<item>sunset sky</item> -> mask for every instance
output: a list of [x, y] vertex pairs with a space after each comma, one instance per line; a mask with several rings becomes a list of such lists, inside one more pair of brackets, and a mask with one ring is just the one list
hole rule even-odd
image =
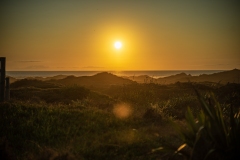
[[[236, 68], [240, 69], [240, 3], [236, 1], [208, 0], [195, 1], [165, 0], [118, 0], [120, 1], [108, 0], [10, 0], [0, 3], [0, 57], [6, 57], [7, 61], [7, 70], [12, 71], [38, 70], [45, 71], [51, 70], [55, 71], [92, 70], [184, 70], [227, 70]], [[113, 46], [116, 41], [122, 42], [122, 47], [117, 49]]]

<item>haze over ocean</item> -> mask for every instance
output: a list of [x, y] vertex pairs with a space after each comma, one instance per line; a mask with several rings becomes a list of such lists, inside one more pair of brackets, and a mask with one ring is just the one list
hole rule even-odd
[[36, 77], [50, 77], [60, 75], [65, 75], [69, 76], [72, 75], [77, 77], [82, 76], [90, 76], [94, 75], [98, 73], [104, 72], [108, 72], [118, 76], [129, 76], [127, 77], [134, 76], [147, 75], [152, 77], [155, 78], [165, 77], [181, 73], [191, 74], [193, 76], [197, 76], [203, 74], [211, 74], [220, 72], [225, 70], [161, 70], [151, 71], [145, 70], [141, 70], [137, 71], [8, 71], [6, 72], [7, 76], [10, 76], [16, 78]]

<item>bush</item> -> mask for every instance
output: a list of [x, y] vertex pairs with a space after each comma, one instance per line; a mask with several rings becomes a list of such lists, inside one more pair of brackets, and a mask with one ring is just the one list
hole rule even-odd
[[10, 85], [10, 88], [18, 88], [27, 87], [42, 88], [42, 89], [47, 88], [59, 88], [60, 86], [56, 84], [51, 83], [39, 80], [33, 79], [21, 79], [23, 80], [19, 80], [15, 82]]
[[21, 100], [26, 100], [34, 102], [39, 102], [44, 101], [48, 103], [61, 103], [68, 104], [72, 102], [72, 101], [81, 100], [88, 97], [90, 93], [90, 90], [80, 86], [74, 85], [75, 86], [71, 86], [56, 88], [43, 89], [30, 87], [26, 88], [22, 88], [12, 89], [11, 92], [11, 98]]
[[[240, 124], [240, 112], [238, 111], [234, 112], [232, 106], [230, 109], [230, 114], [228, 119], [223, 116], [222, 108], [219, 104], [215, 99], [213, 95], [207, 100], [205, 99], [197, 91], [197, 94], [202, 106], [202, 111], [198, 115], [196, 120], [193, 115], [189, 108], [186, 114], [186, 120], [187, 128], [180, 128], [180, 133], [182, 137], [184, 142], [174, 154], [178, 156], [181, 155], [188, 159], [198, 160], [207, 159], [205, 160], [212, 159], [220, 160], [223, 159], [240, 159]], [[190, 149], [190, 152], [183, 152], [187, 145]]]

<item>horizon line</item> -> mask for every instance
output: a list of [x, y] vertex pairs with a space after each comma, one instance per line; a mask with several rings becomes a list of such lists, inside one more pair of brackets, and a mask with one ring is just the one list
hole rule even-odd
[[240, 70], [237, 68], [233, 68], [235, 69], [184, 69], [180, 70], [182, 69], [164, 70], [6, 70], [6, 72], [116, 72], [133, 71], [227, 71], [236, 69]]

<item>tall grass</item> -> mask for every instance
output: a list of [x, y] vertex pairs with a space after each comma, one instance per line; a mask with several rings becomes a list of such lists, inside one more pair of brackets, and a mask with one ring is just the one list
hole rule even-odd
[[[190, 84], [186, 83], [179, 83], [165, 86], [156, 84], [138, 84], [113, 86], [110, 88], [100, 91], [95, 91], [79, 86], [54, 86], [49, 87], [50, 84], [37, 83], [36, 86], [34, 80], [31, 85], [27, 82], [17, 85], [11, 91], [12, 101], [0, 104], [0, 137], [6, 137], [7, 141], [11, 144], [12, 152], [19, 159], [35, 159], [43, 156], [43, 159], [50, 155], [50, 157], [56, 155], [60, 157], [68, 156], [77, 159], [168, 159], [169, 153], [156, 153], [150, 154], [152, 149], [169, 142], [172, 146], [179, 145], [183, 142], [176, 138], [177, 134], [172, 130], [169, 124], [169, 119], [180, 122], [183, 118], [188, 105], [192, 108], [186, 113], [188, 129], [181, 129], [184, 143], [178, 150], [175, 155], [179, 158], [179, 154], [194, 158], [196, 154], [204, 155], [208, 157], [216, 156], [220, 149], [225, 151], [220, 153], [230, 153], [228, 149], [239, 144], [236, 135], [240, 133], [238, 128], [233, 132], [230, 126], [239, 126], [239, 117], [234, 110], [226, 110], [222, 113], [221, 107], [225, 106], [224, 101], [220, 105], [215, 101], [207, 101], [203, 98], [198, 102]], [[126, 118], [118, 118], [114, 110], [118, 104], [127, 104], [131, 109], [130, 115]], [[226, 143], [230, 148], [215, 148], [212, 146], [220, 146]], [[206, 108], [199, 113], [200, 103]], [[200, 90], [204, 93], [206, 87], [199, 85]], [[226, 136], [221, 135], [217, 136], [223, 129]], [[211, 129], [219, 126], [223, 125], [218, 132], [216, 129]], [[225, 138], [233, 134], [236, 139]], [[230, 118], [226, 114], [232, 114], [234, 118]], [[215, 108], [220, 109], [215, 115]], [[230, 101], [225, 105], [230, 107]], [[199, 146], [204, 146], [200, 152]], [[210, 138], [216, 138], [220, 137], [214, 141]], [[214, 125], [210, 123], [217, 121]], [[217, 133], [212, 134], [213, 130]], [[21, 85], [27, 85], [25, 88]], [[0, 152], [1, 150], [1, 141], [0, 143]], [[235, 91], [239, 95], [239, 91]], [[220, 144], [220, 139], [223, 143]], [[208, 153], [213, 148], [215, 149]]]
[[15, 155], [19, 159], [35, 159], [38, 157], [42, 157], [58, 155], [59, 157], [68, 155], [72, 155], [77, 159], [130, 159], [134, 158], [151, 159], [160, 155], [148, 155], [149, 150], [161, 144], [156, 140], [160, 137], [154, 135], [149, 130], [150, 126], [141, 119], [137, 120], [133, 120], [132, 118], [122, 119], [117, 118], [111, 112], [99, 109], [95, 107], [86, 106], [79, 101], [70, 105], [62, 104], [55, 104], [20, 102], [13, 102], [1, 104], [0, 111], [1, 115], [0, 120], [0, 129], [1, 127], [0, 137], [5, 137], [12, 146], [12, 150], [11, 154]]

